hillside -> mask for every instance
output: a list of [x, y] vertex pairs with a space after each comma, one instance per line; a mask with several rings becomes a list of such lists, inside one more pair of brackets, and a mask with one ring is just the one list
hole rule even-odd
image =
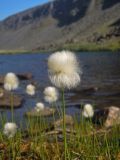
[[4, 20], [0, 22], [0, 50], [51, 50], [59, 48], [66, 48], [77, 49], [75, 48], [81, 49], [85, 47], [91, 48], [92, 45], [94, 49], [98, 46], [102, 48], [106, 47], [115, 49], [115, 48], [119, 49], [120, 43], [120, 0], [61, 0], [55, 0], [55, 1], [47, 3], [41, 6], [38, 6], [17, 14], [11, 16]]

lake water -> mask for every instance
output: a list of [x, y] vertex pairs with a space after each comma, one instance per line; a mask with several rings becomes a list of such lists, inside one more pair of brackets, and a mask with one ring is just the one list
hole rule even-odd
[[[78, 59], [79, 60], [82, 71], [81, 79], [81, 83], [76, 89], [68, 91], [68, 89], [65, 93], [67, 107], [66, 108], [67, 113], [72, 114], [78, 113], [79, 110], [80, 112], [80, 105], [83, 104], [88, 103], [92, 103], [96, 108], [107, 107], [111, 105], [116, 105], [120, 107], [120, 53], [100, 52], [101, 53], [93, 52], [95, 53], [85, 52], [80, 52], [82, 53], [77, 53]], [[36, 53], [32, 54], [27, 54], [5, 55], [0, 55], [0, 75], [5, 74], [8, 72], [23, 73], [29, 72], [33, 74], [33, 79], [37, 84], [37, 91], [36, 96], [32, 97], [26, 95], [25, 90], [26, 85], [30, 83], [30, 81], [21, 81], [19, 89], [15, 92], [18, 92], [16, 93], [22, 95], [25, 101], [24, 102], [22, 107], [18, 109], [15, 110], [15, 116], [17, 121], [19, 122], [23, 120], [24, 121], [23, 114], [24, 116], [25, 111], [29, 110], [29, 109], [34, 107], [36, 103], [40, 101], [44, 101], [43, 95], [43, 91], [46, 86], [50, 86], [51, 84], [48, 77], [47, 68], [47, 62], [48, 56], [51, 54], [41, 54]], [[10, 111], [8, 110], [4, 110], [7, 115], [8, 119], [10, 118]], [[0, 110], [3, 111], [3, 109]]]

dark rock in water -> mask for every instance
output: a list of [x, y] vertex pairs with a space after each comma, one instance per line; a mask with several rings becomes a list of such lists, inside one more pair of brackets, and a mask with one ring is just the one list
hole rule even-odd
[[92, 120], [94, 124], [100, 125], [104, 125], [103, 124], [107, 118], [109, 111], [109, 109], [107, 108], [102, 108], [104, 109], [100, 109], [96, 111], [95, 112]]
[[[16, 74], [20, 81], [21, 80], [31, 80], [33, 77], [34, 76], [30, 73], [23, 73], [19, 74]], [[0, 85], [3, 85], [4, 83], [4, 78], [5, 76], [4, 75], [0, 75]]]
[[119, 125], [120, 123], [120, 108], [113, 106], [106, 108], [98, 110], [99, 111], [96, 111], [92, 120], [93, 120], [93, 123], [102, 125], [107, 128], [112, 127], [116, 125]]
[[78, 89], [73, 90], [73, 92], [78, 93], [82, 95], [90, 95], [99, 90], [99, 88], [97, 87], [91, 87], [87, 88], [84, 88], [80, 90]]
[[[3, 91], [3, 96], [0, 97], [0, 108], [11, 108], [11, 93], [6, 91]], [[13, 100], [12, 104], [13, 102], [13, 107], [16, 108], [20, 107], [21, 106], [23, 101], [22, 97], [21, 97], [17, 95], [13, 95]]]
[[87, 88], [80, 91], [83, 93], [85, 93], [90, 94], [97, 91], [99, 89], [96, 87], [90, 87], [92, 88]]
[[18, 78], [21, 80], [31, 80], [33, 77], [34, 76], [30, 73], [25, 73], [21, 74], [17, 74]]
[[51, 116], [55, 113], [55, 109], [46, 107], [44, 109], [38, 112], [34, 109], [32, 109], [32, 110], [25, 113], [25, 116], [30, 117], [34, 117], [32, 118], [37, 117], [42, 117], [40, 116], [44, 117]]
[[4, 76], [0, 76], [0, 86], [3, 85], [4, 81]]

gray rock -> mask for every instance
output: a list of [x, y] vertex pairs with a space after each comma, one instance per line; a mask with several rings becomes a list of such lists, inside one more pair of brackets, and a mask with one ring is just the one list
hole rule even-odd
[[[69, 115], [65, 115], [65, 123], [67, 128], [73, 127], [74, 123], [73, 117]], [[54, 125], [54, 127], [55, 129], [62, 128], [63, 122], [63, 118], [59, 118], [61, 119], [56, 120], [53, 125]]]
[[112, 105], [109, 109], [108, 115], [106, 120], [104, 124], [104, 126], [108, 128], [114, 126], [115, 125], [119, 125], [120, 123], [120, 108], [113, 106]]
[[32, 110], [25, 113], [25, 116], [30, 117], [42, 117], [40, 116], [45, 117], [50, 116], [54, 114], [55, 113], [55, 109], [46, 107], [45, 106], [44, 110], [42, 110], [38, 112], [34, 109], [32, 109]]
[[[0, 97], [0, 108], [11, 108], [11, 93], [3, 90], [3, 96]], [[23, 106], [22, 105], [23, 100], [22, 97], [21, 97], [17, 95], [14, 95], [13, 93], [13, 100], [12, 104], [13, 102], [13, 107], [16, 108]]]

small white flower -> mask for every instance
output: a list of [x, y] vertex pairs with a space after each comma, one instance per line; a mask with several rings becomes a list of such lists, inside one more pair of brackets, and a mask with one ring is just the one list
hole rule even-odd
[[86, 104], [86, 106], [85, 104], [82, 112], [82, 115], [87, 118], [89, 118], [93, 117], [94, 113], [94, 110], [92, 105], [90, 104]]
[[4, 88], [9, 91], [17, 89], [19, 85], [19, 81], [17, 77], [14, 73], [10, 72], [12, 73], [7, 73], [4, 79]]
[[53, 102], [57, 101], [58, 97], [58, 92], [56, 88], [54, 87], [46, 87], [44, 91], [44, 95], [46, 95], [44, 97], [45, 101], [49, 103], [53, 103]]
[[11, 122], [9, 122], [5, 124], [3, 132], [8, 138], [10, 138], [14, 137], [17, 131], [17, 127], [18, 128], [16, 124]]
[[63, 51], [54, 53], [52, 55], [51, 54], [48, 60], [48, 69], [49, 77], [52, 83], [53, 84], [57, 87], [62, 88], [66, 88], [70, 89], [76, 87], [80, 82], [80, 70], [78, 62], [76, 57], [75, 54], [69, 51]]
[[27, 84], [26, 91], [27, 94], [32, 96], [35, 95], [35, 86], [31, 84], [29, 84], [28, 86]]
[[35, 109], [35, 111], [39, 112], [43, 110], [44, 110], [45, 107], [43, 103], [39, 102], [40, 103], [37, 103], [34, 109]]

